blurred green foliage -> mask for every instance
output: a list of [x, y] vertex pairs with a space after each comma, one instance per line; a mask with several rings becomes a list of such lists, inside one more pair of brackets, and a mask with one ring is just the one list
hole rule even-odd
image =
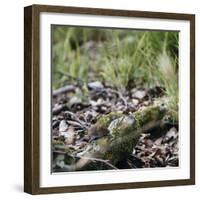
[[179, 36], [178, 32], [134, 30], [126, 29], [114, 29], [79, 27], [58, 26], [54, 25], [52, 28], [52, 53], [53, 87], [55, 89], [68, 84], [73, 84], [79, 79], [86, 83], [95, 80], [100, 80], [105, 84], [121, 90], [137, 87], [147, 87], [160, 86], [164, 88], [164, 91], [170, 100], [168, 102], [169, 107], [172, 111], [177, 113], [178, 107], [178, 56]]

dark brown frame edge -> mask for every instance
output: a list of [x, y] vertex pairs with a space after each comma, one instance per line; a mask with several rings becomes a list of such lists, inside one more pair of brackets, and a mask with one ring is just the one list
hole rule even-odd
[[[24, 8], [24, 191], [31, 194], [38, 194], [57, 193], [72, 192], [95, 191], [103, 190], [120, 189], [142, 188], [167, 186], [190, 185], [195, 184], [195, 15], [189, 14], [167, 13], [143, 11], [133, 11], [121, 10], [103, 9], [91, 8], [71, 7], [40, 5], [33, 5]], [[39, 34], [39, 17], [41, 12], [69, 13], [97, 15], [118, 16], [133, 17], [156, 18], [180, 20], [188, 20], [190, 23], [190, 93], [190, 166], [190, 178], [181, 180], [159, 181], [125, 183], [77, 186], [55, 187], [50, 187], [40, 188], [40, 172], [39, 167], [40, 163], [39, 156], [40, 158], [39, 139], [39, 126], [40, 128], [39, 119], [40, 108], [39, 101], [39, 91], [40, 87], [39, 78], [40, 71], [39, 66], [40, 57], [39, 48], [40, 41]]]

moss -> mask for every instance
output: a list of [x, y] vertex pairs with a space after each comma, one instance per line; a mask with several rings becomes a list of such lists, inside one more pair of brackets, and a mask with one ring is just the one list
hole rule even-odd
[[111, 142], [108, 149], [105, 154], [104, 157], [105, 160], [109, 160], [115, 165], [119, 162], [128, 157], [132, 153], [133, 149], [137, 143], [139, 138], [139, 136], [138, 132], [134, 131], [133, 132], [129, 132], [129, 135], [126, 135], [122, 137], [119, 137]]
[[108, 136], [106, 137], [101, 138], [95, 141], [91, 144], [93, 146], [92, 147], [89, 154], [93, 156], [91, 157], [100, 158], [106, 160], [110, 160], [112, 164], [116, 165], [115, 164], [125, 158], [132, 153], [133, 149], [137, 142], [139, 138], [139, 134], [135, 134], [132, 132], [133, 133], [128, 132], [131, 134], [123, 137], [119, 137], [115, 139], [109, 138]]
[[[132, 116], [135, 120], [135, 122], [133, 124], [126, 127], [126, 123], [124, 126], [124, 123], [118, 123], [117, 126], [112, 129], [112, 135], [123, 135], [121, 136], [128, 134], [133, 131], [136, 130], [141, 130], [141, 127], [149, 122], [159, 120], [163, 118], [165, 114], [165, 109], [161, 106], [158, 105], [154, 106], [150, 106], [141, 110], [139, 110], [129, 115]], [[119, 112], [112, 112], [108, 114], [100, 117], [99, 117], [95, 125], [97, 129], [102, 128], [103, 128], [107, 129], [112, 121], [121, 117], [125, 115], [124, 114]]]
[[108, 116], [101, 116], [103, 117], [99, 118], [95, 125], [98, 127], [101, 127], [99, 126], [103, 127], [107, 127], [109, 125], [110, 119]]
[[102, 115], [104, 116], [99, 117], [95, 125], [98, 127], [105, 127], [107, 128], [111, 122], [112, 121], [124, 115], [122, 114], [124, 113], [118, 112], [112, 112], [106, 115]]
[[174, 124], [178, 124], [179, 117], [178, 116], [178, 111], [175, 111], [169, 110], [165, 116], [163, 121], [166, 123]]
[[159, 106], [150, 106], [146, 108], [145, 108], [142, 110], [138, 110], [137, 112], [133, 113], [133, 115], [137, 121], [140, 127], [146, 124], [151, 121], [155, 121], [159, 120], [163, 118], [165, 114], [165, 109], [163, 107]]
[[52, 142], [53, 148], [59, 150], [60, 150], [66, 153], [70, 152], [70, 150], [68, 146], [66, 146], [64, 142], [60, 140], [57, 140], [53, 139]]
[[89, 156], [89, 158], [92, 154], [92, 157], [99, 158], [103, 157], [101, 156], [105, 154], [110, 144], [110, 137], [106, 136], [103, 137], [98, 139], [91, 142], [87, 152], [86, 152], [85, 156]]
[[52, 141], [53, 146], [54, 145], [64, 145], [64, 142], [60, 140], [54, 139]]
[[107, 140], [103, 139], [104, 140], [101, 139], [97, 142], [99, 146], [99, 149], [104, 149], [103, 155], [103, 159], [108, 160], [110, 160], [114, 165], [116, 164], [125, 158], [132, 153], [133, 149], [137, 142], [139, 138], [140, 130], [138, 124], [136, 120], [133, 120], [133, 124], [129, 124], [128, 126], [121, 121], [113, 128], [112, 133], [112, 137], [111, 135], [109, 140], [107, 135], [107, 137], [104, 137], [108, 139]]
[[122, 137], [130, 134], [134, 132], [139, 130], [140, 128], [140, 127], [137, 120], [135, 119], [133, 123], [134, 124], [131, 124], [127, 126], [126, 124], [122, 123], [121, 123], [112, 130], [112, 134], [114, 137], [118, 137], [122, 136]]
[[[125, 115], [122, 113], [111, 113], [100, 118], [98, 120], [96, 124], [100, 127], [103, 126], [107, 128], [114, 119], [119, 119], [111, 130], [112, 133], [98, 139], [94, 141], [89, 145], [91, 145], [90, 156], [107, 160], [110, 160], [115, 166], [119, 162], [128, 157], [132, 153], [133, 149], [137, 143], [144, 126], [149, 123], [161, 120], [165, 114], [165, 110], [160, 106], [152, 106], [145, 108], [129, 115], [129, 116]], [[120, 121], [121, 116], [133, 117], [133, 122], [129, 121], [128, 123], [124, 123], [123, 118]]]
[[106, 148], [108, 143], [108, 139], [110, 138], [107, 137], [103, 137], [101, 138], [98, 140], [97, 140], [96, 144], [104, 148]]
[[67, 154], [65, 154], [65, 156], [64, 160], [65, 164], [70, 165], [74, 164], [75, 162], [75, 158], [74, 158], [71, 156]]

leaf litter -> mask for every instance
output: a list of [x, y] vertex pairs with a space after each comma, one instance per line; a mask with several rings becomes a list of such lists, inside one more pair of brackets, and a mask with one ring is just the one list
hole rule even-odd
[[[87, 130], [94, 125], [99, 117], [113, 112], [117, 112], [125, 114], [133, 113], [143, 107], [151, 106], [155, 100], [154, 96], [157, 93], [162, 96], [161, 92], [157, 88], [149, 90], [142, 88], [134, 88], [128, 91], [120, 91], [114, 88], [109, 87], [98, 81], [88, 83], [87, 88], [71, 85], [68, 90], [60, 88], [58, 91], [54, 92], [53, 98], [52, 111], [53, 115], [52, 120], [53, 150], [53, 171], [57, 172], [60, 171], [68, 171], [65, 168], [65, 163], [72, 165], [79, 159], [78, 157], [79, 153], [84, 152], [95, 137], [92, 139], [90, 135]], [[135, 168], [174, 167], [179, 165], [178, 154], [179, 151], [178, 146], [178, 129], [177, 125], [165, 125], [162, 131], [153, 130], [149, 133], [142, 133], [131, 155], [125, 159], [124, 163], [121, 164], [120, 168]], [[102, 164], [104, 169], [112, 165], [110, 162], [93, 158], [92, 162]], [[113, 120], [108, 128], [108, 131], [112, 132], [114, 125], [120, 121]], [[87, 92], [87, 98], [82, 98], [85, 96], [85, 92]]]

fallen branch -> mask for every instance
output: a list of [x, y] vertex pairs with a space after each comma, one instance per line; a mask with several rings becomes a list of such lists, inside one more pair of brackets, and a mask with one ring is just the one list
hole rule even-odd
[[52, 111], [53, 115], [57, 115], [61, 112], [67, 109], [68, 109], [67, 105], [61, 104], [63, 105], [59, 105], [53, 108]]
[[68, 85], [63, 87], [62, 87], [56, 90], [54, 90], [52, 96], [53, 94], [53, 97], [59, 96], [59, 95], [70, 92], [74, 92], [76, 88], [74, 85]]
[[[128, 115], [124, 115], [123, 113], [118, 113], [116, 112], [105, 115], [99, 118], [95, 124], [87, 131], [90, 132], [90, 129], [95, 130], [96, 133], [110, 127], [108, 133], [97, 139], [90, 142], [85, 150], [75, 155], [75, 157], [81, 158], [77, 162], [70, 165], [64, 165], [61, 171], [66, 171], [87, 170], [92, 167], [96, 170], [100, 170], [102, 166], [96, 165], [92, 165], [92, 161], [97, 161], [101, 162], [105, 164], [113, 169], [117, 169], [118, 164], [130, 156], [140, 137], [141, 133], [150, 131], [151, 129], [162, 125], [161, 121], [165, 115], [166, 111], [161, 105], [155, 105], [144, 108], [133, 113]], [[69, 114], [73, 117], [78, 121], [83, 122], [79, 120], [75, 114], [68, 111], [65, 112]]]
[[123, 114], [113, 113], [103, 116], [99, 119], [95, 125], [97, 128], [97, 133], [103, 126], [108, 127], [112, 121], [116, 119], [120, 119], [118, 124], [114, 127], [110, 135], [111, 130], [107, 135], [100, 138], [91, 142], [88, 146], [87, 150], [80, 155], [83, 157], [89, 157], [96, 158], [104, 160], [110, 160], [111, 164], [116, 166], [117, 163], [121, 161], [132, 153], [133, 149], [137, 143], [141, 133], [150, 131], [152, 129], [161, 125], [162, 125], [161, 121], [167, 111], [161, 106], [150, 106], [129, 115], [134, 118], [133, 123], [124, 124], [120, 118], [125, 116]]

